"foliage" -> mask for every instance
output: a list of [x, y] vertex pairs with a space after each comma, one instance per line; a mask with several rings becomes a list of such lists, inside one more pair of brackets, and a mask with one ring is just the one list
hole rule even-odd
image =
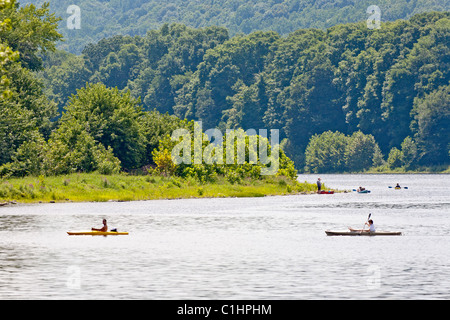
[[[170, 175], [174, 174], [183, 178], [191, 177], [204, 182], [216, 180], [218, 176], [225, 176], [230, 183], [238, 183], [247, 178], [252, 179], [260, 179], [264, 169], [274, 168], [274, 172], [269, 175], [283, 176], [293, 180], [297, 175], [294, 164], [279, 147], [271, 146], [266, 138], [259, 136], [249, 136], [241, 129], [236, 131], [236, 139], [230, 140], [232, 136], [228, 133], [223, 137], [223, 142], [211, 142], [207, 135], [197, 132], [194, 128], [195, 124], [191, 122], [186, 130], [186, 134], [182, 136], [179, 140], [175, 140], [169, 135], [160, 141], [158, 148], [153, 151], [153, 157], [157, 166], [157, 171]], [[178, 164], [175, 158], [178, 151], [175, 147], [183, 144], [186, 143], [182, 151], [183, 162]], [[267, 145], [267, 159], [263, 159], [264, 155], [260, 145]], [[279, 152], [277, 161], [274, 152]], [[188, 153], [187, 158], [183, 157], [184, 152]]]
[[411, 169], [414, 163], [415, 163], [418, 156], [418, 150], [417, 145], [414, 140], [410, 137], [409, 136], [404, 139], [404, 140], [401, 145], [402, 155], [402, 165], [407, 169]]
[[55, 22], [51, 18], [46, 8], [37, 9], [33, 6], [18, 9], [14, 0], [0, 2], [0, 115], [0, 166], [12, 160], [13, 155], [21, 144], [34, 136], [36, 131], [48, 137], [53, 126], [51, 120], [56, 114], [56, 105], [44, 95], [42, 83], [36, 79], [32, 72], [23, 66], [29, 67], [37, 61], [38, 52], [53, 48], [52, 44], [50, 39], [57, 38], [55, 31]]
[[381, 151], [373, 136], [364, 134], [360, 131], [354, 133], [350, 136], [347, 136], [342, 133], [328, 131], [318, 135], [314, 135], [311, 139], [305, 151], [306, 170], [317, 173], [328, 172], [360, 172], [368, 169], [377, 164], [378, 158]]
[[393, 169], [401, 167], [402, 163], [402, 154], [401, 150], [400, 150], [395, 147], [391, 149], [391, 150], [388, 157], [387, 163], [390, 169]]
[[129, 169], [142, 165], [145, 148], [145, 143], [140, 122], [142, 115], [141, 109], [139, 105], [139, 101], [132, 98], [129, 93], [120, 93], [117, 88], [111, 89], [102, 84], [87, 84], [86, 87], [77, 91], [77, 95], [71, 97], [65, 111], [60, 120], [60, 132], [71, 131], [73, 127], [81, 127], [97, 142], [101, 144], [106, 148], [112, 148], [114, 154], [121, 162], [124, 168]]
[[[5, 74], [6, 70], [3, 67], [8, 63], [17, 60], [19, 56], [18, 52], [14, 52], [7, 44], [5, 44], [0, 39], [0, 101], [5, 100], [10, 96], [11, 92], [7, 89], [9, 85], [9, 79]], [[11, 20], [8, 18], [0, 21], [0, 33], [6, 32], [11, 30]], [[10, 0], [0, 0], [0, 12], [3, 16], [3, 11], [12, 7], [14, 3]]]
[[[85, 47], [82, 56], [73, 56], [60, 64], [55, 55], [46, 61], [52, 68], [42, 74], [48, 92], [60, 102], [59, 109], [63, 107], [67, 94], [75, 94], [81, 83], [99, 81], [108, 86], [130, 91], [133, 98], [141, 97], [144, 110], [155, 110], [189, 120], [201, 120], [205, 127], [223, 130], [227, 128], [259, 129], [264, 128], [279, 128], [286, 155], [295, 161], [299, 170], [306, 165], [305, 150], [312, 136], [328, 131], [338, 131], [348, 135], [360, 131], [367, 135], [371, 135], [380, 148], [378, 155], [388, 154], [393, 147], [399, 148], [407, 136], [413, 137], [417, 144], [418, 155], [414, 161], [423, 165], [444, 164], [449, 162], [446, 117], [446, 112], [437, 112], [446, 105], [433, 107], [436, 111], [427, 114], [435, 95], [443, 95], [442, 90], [450, 84], [449, 47], [450, 12], [435, 12], [418, 14], [409, 19], [382, 23], [381, 29], [369, 30], [365, 22], [336, 25], [325, 30], [313, 29], [299, 29], [284, 37], [273, 31], [260, 31], [247, 35], [239, 34], [230, 38], [226, 29], [217, 27], [194, 29], [178, 24], [165, 24], [142, 37], [116, 36]], [[354, 170], [367, 166], [356, 160]], [[427, 133], [430, 129], [441, 132], [437, 135]], [[384, 161], [378, 156], [377, 165]], [[410, 8], [411, 4], [404, 4], [403, 8]], [[438, 116], [442, 119], [432, 125]]]
[[[99, 171], [109, 173], [138, 170], [144, 166], [155, 165], [164, 172], [205, 182], [224, 178], [236, 184], [259, 177], [270, 166], [259, 158], [229, 165], [192, 160], [190, 164], [170, 166], [169, 155], [175, 144], [169, 136], [175, 129], [186, 128], [191, 138], [190, 150], [199, 148], [211, 158], [220, 159], [228, 148], [226, 138], [221, 148], [212, 148], [213, 144], [206, 138], [198, 145], [193, 120], [201, 120], [206, 128], [230, 129], [280, 129], [283, 151], [276, 145], [268, 148], [272, 155], [279, 155], [280, 165], [276, 174], [295, 178], [294, 159], [298, 167], [317, 172], [362, 171], [384, 162], [383, 154], [389, 154], [388, 165], [392, 168], [449, 164], [449, 102], [450, 12], [423, 13], [412, 16], [409, 20], [383, 21], [381, 29], [370, 30], [364, 21], [337, 25], [333, 22], [346, 17], [337, 14], [325, 29], [291, 29], [291, 23], [282, 31], [257, 31], [250, 34], [236, 34], [237, 29], [218, 27], [193, 28], [179, 23], [160, 23], [157, 31], [143, 23], [141, 36], [114, 36], [86, 46], [79, 57], [63, 51], [52, 52], [61, 36], [57, 31], [58, 20], [49, 10], [49, 5], [19, 7], [15, 0], [0, 3], [0, 63], [1, 89], [0, 112], [0, 175], [52, 174]], [[256, 0], [245, 3], [238, 1], [222, 1], [220, 11], [214, 11], [218, 3], [208, 3], [209, 21], [220, 12], [228, 12], [234, 26], [239, 20], [240, 31], [253, 31], [252, 23], [271, 20], [264, 12], [292, 21], [307, 13], [315, 12], [318, 17], [326, 16], [325, 11], [339, 8], [359, 10], [359, 4], [349, 8], [345, 1], [330, 2], [274, 1], [266, 5]], [[405, 16], [433, 5], [427, 1], [402, 2], [403, 13], [392, 1], [381, 2], [384, 18]], [[136, 9], [140, 17], [150, 17], [141, 9], [153, 1], [121, 1], [91, 2], [105, 8]], [[158, 4], [165, 17], [181, 8], [180, 1]], [[251, 158], [250, 136], [245, 136], [245, 159]], [[183, 8], [205, 8], [202, 2], [185, 2]], [[65, 10], [66, 1], [52, 3]], [[89, 22], [89, 10], [83, 10], [87, 15], [83, 21]], [[237, 144], [228, 142], [228, 147], [238, 149]], [[78, 34], [93, 32], [88, 27]], [[437, 10], [445, 9], [441, 4], [436, 4]]]
[[312, 137], [305, 152], [305, 159], [307, 170], [315, 173], [330, 172], [336, 172], [334, 171], [342, 172], [345, 168], [345, 152], [348, 138], [343, 133], [327, 131], [319, 135], [317, 134]]
[[170, 176], [174, 174], [176, 169], [176, 166], [172, 160], [172, 156], [170, 151], [168, 149], [164, 149], [162, 150], [154, 153], [154, 163], [155, 161], [157, 171], [161, 174], [168, 176]]
[[449, 132], [450, 124], [450, 83], [449, 85], [440, 87], [421, 98], [415, 100], [413, 110], [414, 120], [412, 124], [415, 134], [415, 138], [417, 142], [419, 155], [421, 164], [434, 163], [446, 163], [448, 159], [450, 150], [450, 136]]
[[62, 35], [57, 32], [57, 24], [60, 19], [55, 17], [55, 13], [50, 13], [49, 4], [44, 3], [38, 8], [32, 4], [19, 8], [16, 0], [9, 0], [10, 4], [0, 10], [0, 21], [7, 19], [11, 27], [7, 30], [0, 28], [0, 42], [9, 45], [15, 51], [20, 51], [20, 61], [24, 67], [33, 70], [41, 69], [42, 61], [38, 53], [55, 50], [55, 42], [61, 39]]
[[[63, 19], [60, 23], [60, 31], [68, 41], [58, 45], [62, 49], [78, 54], [86, 45], [117, 34], [130, 35], [144, 35], [147, 31], [159, 28], [165, 23], [172, 23], [177, 22], [196, 28], [212, 26], [222, 26], [230, 30], [230, 34], [234, 35], [242, 33], [247, 34], [260, 30], [272, 30], [284, 35], [301, 28], [317, 28], [324, 29], [335, 25], [366, 20], [370, 16], [366, 13], [368, 6], [375, 4], [370, 0], [351, 0], [347, 1], [337, 0], [318, 1], [302, 0], [223, 0], [219, 1], [207, 0], [202, 1], [194, 0], [170, 0], [166, 1], [150, 0], [78, 0], [75, 4], [81, 8], [81, 30], [69, 30], [66, 25], [69, 15], [66, 8], [75, 3], [71, 0], [50, 1], [50, 9]], [[407, 19], [415, 14], [434, 10], [441, 11], [450, 10], [450, 5], [447, 1], [435, 0], [380, 0], [375, 3], [381, 8], [381, 21], [391, 21], [399, 19]], [[43, 4], [46, 0], [21, 0], [22, 4], [33, 3], [39, 5]]]

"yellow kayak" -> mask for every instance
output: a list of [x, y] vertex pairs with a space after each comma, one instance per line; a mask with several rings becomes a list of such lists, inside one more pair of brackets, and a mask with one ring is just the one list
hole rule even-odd
[[108, 231], [104, 232], [100, 231], [80, 231], [76, 232], [67, 232], [69, 236], [70, 235], [85, 235], [98, 236], [117, 235], [127, 235], [130, 233], [126, 232], [120, 232]]

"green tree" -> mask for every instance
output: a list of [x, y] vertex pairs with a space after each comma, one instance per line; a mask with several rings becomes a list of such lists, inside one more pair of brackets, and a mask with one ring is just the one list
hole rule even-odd
[[345, 168], [345, 153], [348, 142], [348, 138], [343, 133], [337, 132], [327, 131], [319, 135], [318, 134], [313, 135], [310, 140], [305, 152], [306, 171], [317, 173], [334, 172], [342, 172]]
[[415, 162], [418, 155], [418, 150], [417, 145], [414, 140], [410, 137], [409, 136], [404, 139], [404, 140], [401, 145], [402, 157], [402, 162], [403, 166], [407, 169], [410, 169]]
[[[17, 60], [19, 56], [18, 52], [14, 52], [7, 44], [4, 44], [0, 39], [0, 101], [5, 100], [10, 96], [11, 92], [7, 89], [9, 85], [9, 80], [6, 75], [6, 71], [3, 67], [8, 63]], [[0, 21], [0, 33], [7, 32], [11, 31], [11, 20], [8, 18]], [[0, 16], [3, 16], [3, 11], [12, 7], [15, 3], [10, 0], [0, 0]]]
[[413, 111], [414, 119], [412, 126], [418, 146], [420, 161], [422, 164], [433, 165], [449, 163], [450, 160], [448, 155], [450, 140], [449, 130], [450, 126], [450, 85], [440, 87], [440, 88], [426, 95], [421, 99], [416, 99], [414, 103], [414, 107]]
[[122, 165], [125, 169], [131, 169], [142, 165], [145, 161], [144, 157], [145, 149], [145, 140], [143, 135], [141, 122], [142, 112], [139, 101], [131, 97], [129, 92], [125, 93], [121, 93], [117, 88], [111, 89], [102, 84], [88, 84], [86, 87], [78, 90], [76, 95], [71, 97], [64, 113], [61, 118], [60, 123], [61, 128], [71, 127], [75, 124], [79, 124], [84, 127], [87, 133], [96, 141], [100, 143], [106, 148], [112, 148], [115, 156], [121, 161]]
[[85, 129], [86, 124], [71, 121], [70, 125], [63, 125], [53, 134], [46, 147], [45, 157], [43, 160], [43, 172], [48, 175], [66, 174], [76, 172], [90, 172], [97, 171], [103, 174], [110, 174], [117, 173], [121, 170], [120, 160], [114, 156], [113, 151], [109, 146], [107, 147], [96, 141]]
[[61, 40], [62, 35], [57, 32], [58, 22], [60, 19], [56, 18], [54, 13], [50, 13], [49, 4], [45, 3], [39, 8], [31, 4], [20, 8], [15, 0], [9, 0], [9, 5], [0, 10], [0, 21], [7, 19], [11, 26], [10, 30], [5, 30], [0, 28], [0, 42], [9, 45], [13, 51], [20, 51], [20, 61], [24, 67], [33, 70], [37, 70], [41, 68], [42, 64], [42, 59], [38, 56], [41, 52], [45, 53], [46, 51], [55, 49], [55, 42]]
[[[259, 30], [273, 30], [284, 35], [299, 29], [315, 28], [324, 29], [337, 25], [354, 22], [365, 21], [369, 16], [366, 12], [367, 8], [374, 3], [370, 0], [351, 1], [335, 0], [320, 1], [300, 0], [278, 0], [274, 1], [260, 0], [228, 0], [214, 1], [180, 0], [161, 1], [157, 0], [79, 0], [75, 3], [82, 8], [90, 8], [82, 11], [82, 30], [68, 30], [61, 22], [61, 31], [67, 41], [60, 44], [60, 48], [78, 55], [86, 44], [95, 43], [102, 39], [116, 34], [143, 35], [149, 30], [154, 30], [166, 24], [165, 34], [169, 33], [168, 23], [178, 22], [197, 28], [219, 25], [226, 27], [232, 35], [243, 33], [247, 34]], [[450, 7], [448, 1], [426, 0], [383, 0], [376, 3], [381, 8], [383, 28], [386, 22], [399, 19], [407, 19], [415, 14], [427, 11], [449, 11]], [[70, 0], [50, 1], [50, 8], [60, 16], [67, 17], [66, 8], [74, 2]], [[21, 0], [22, 4], [32, 3], [40, 4], [47, 0]]]
[[364, 135], [361, 131], [357, 131], [352, 134], [348, 139], [345, 151], [346, 166], [346, 170], [352, 172], [358, 172], [366, 170], [372, 167], [376, 161], [374, 161], [374, 157], [380, 152], [379, 147], [372, 135]]
[[[47, 9], [35, 10], [34, 6], [18, 10], [16, 0], [0, 1], [0, 112], [1, 116], [0, 123], [0, 165], [10, 162], [13, 155], [21, 144], [34, 136], [37, 130], [48, 137], [52, 128], [51, 120], [56, 114], [55, 104], [48, 100], [43, 93], [43, 86], [35, 77], [32, 72], [22, 67], [22, 65], [27, 65], [26, 61], [27, 57], [37, 54], [38, 47], [44, 50], [52, 46], [43, 39], [39, 39], [39, 37], [45, 38], [52, 28], [51, 21], [46, 21]], [[27, 48], [21, 47], [26, 42]]]
[[[431, 164], [446, 161], [448, 150], [445, 136], [433, 152], [431, 144], [425, 143], [429, 138], [419, 132], [418, 120], [428, 117], [425, 113], [417, 112], [423, 100], [441, 87], [449, 85], [450, 77], [448, 64], [450, 12], [417, 13], [408, 20], [384, 21], [381, 30], [369, 30], [365, 21], [337, 25], [326, 30], [312, 29], [297, 30], [284, 37], [274, 32], [258, 32], [248, 35], [239, 35], [229, 38], [228, 33], [234, 31], [216, 27], [194, 29], [180, 24], [165, 24], [158, 29], [154, 28], [144, 36], [113, 36], [86, 47], [82, 56], [68, 58], [74, 66], [49, 59], [51, 70], [43, 73], [49, 97], [56, 99], [61, 110], [68, 95], [76, 92], [86, 81], [93, 82], [102, 81], [105, 85], [130, 91], [133, 98], [141, 97], [144, 110], [154, 110], [175, 115], [181, 119], [202, 120], [205, 128], [279, 128], [286, 153], [302, 169], [305, 165], [305, 151], [311, 136], [327, 131], [338, 131], [349, 135], [360, 130], [375, 139], [380, 149], [375, 163], [382, 164], [382, 153], [388, 154], [393, 147], [399, 148], [407, 136], [413, 137], [417, 145], [419, 154], [414, 163]], [[291, 6], [282, 1], [275, 8], [270, 4], [258, 3], [255, 15], [265, 10], [284, 16]], [[414, 13], [419, 2], [399, 4], [390, 2], [391, 7], [383, 9], [383, 16], [393, 8], [406, 8]], [[304, 13], [305, 8], [297, 2], [291, 5]], [[322, 9], [322, 4], [309, 4], [305, 7]], [[250, 28], [253, 22], [244, 19], [245, 28]], [[146, 159], [151, 159], [151, 151], [147, 148]], [[433, 129], [444, 128], [439, 121]], [[175, 12], [163, 5], [162, 11]], [[391, 16], [400, 16], [405, 13], [397, 12]], [[334, 5], [345, 5], [342, 1]]]
[[387, 163], [390, 169], [400, 168], [401, 167], [403, 163], [402, 162], [403, 156], [401, 150], [395, 147], [393, 147], [390, 152], [388, 158]]

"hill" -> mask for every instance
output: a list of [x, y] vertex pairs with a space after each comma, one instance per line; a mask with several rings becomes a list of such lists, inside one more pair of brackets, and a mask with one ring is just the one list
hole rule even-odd
[[[342, 159], [324, 159], [318, 167], [326, 167], [330, 170], [352, 170], [359, 149], [350, 150], [366, 142], [371, 146], [370, 161], [364, 160], [367, 165], [384, 163], [380, 153], [389, 161], [391, 167], [410, 164], [435, 165], [448, 163], [450, 142], [448, 132], [450, 125], [449, 97], [450, 79], [450, 12], [417, 14], [410, 19], [383, 23], [381, 29], [369, 29], [365, 22], [344, 24], [325, 29], [300, 29], [284, 37], [273, 31], [262, 31], [230, 37], [226, 29], [217, 27], [194, 29], [181, 24], [164, 25], [159, 29], [148, 32], [145, 37], [116, 36], [85, 47], [81, 56], [58, 53], [49, 57], [45, 63], [48, 68], [40, 75], [46, 84], [48, 96], [58, 101], [60, 110], [66, 104], [68, 97], [87, 82], [102, 82], [107, 86], [130, 91], [135, 98], [140, 97], [145, 109], [173, 114], [182, 119], [202, 120], [204, 128], [280, 129], [286, 152], [296, 163], [299, 169], [317, 162], [307, 160], [308, 155], [318, 156], [313, 152], [305, 153], [312, 137], [329, 131], [342, 133], [349, 136], [360, 131], [366, 136], [355, 136], [352, 143], [340, 136], [322, 136], [315, 140], [316, 146], [327, 145], [331, 147], [329, 154], [342, 147]], [[333, 140], [320, 143], [327, 137]], [[330, 145], [331, 141], [339, 146]]]
[[[171, 0], [164, 1], [148, 0], [80, 0], [75, 3], [81, 10], [81, 30], [67, 30], [67, 20], [72, 13], [67, 13], [68, 6], [75, 4], [72, 0], [49, 0], [50, 9], [62, 18], [59, 30], [67, 41], [59, 44], [59, 48], [76, 54], [80, 53], [87, 44], [95, 43], [104, 38], [116, 35], [145, 35], [148, 30], [158, 29], [165, 23], [181, 23], [194, 28], [198, 28], [210, 26], [222, 26], [229, 30], [231, 36], [240, 33], [248, 34], [255, 31], [274, 31], [282, 35], [290, 33], [301, 28], [314, 28], [325, 29], [338, 24], [362, 21], [368, 20], [369, 15], [366, 11], [369, 6], [375, 4], [370, 0], [331, 0], [327, 1], [293, 0]], [[377, 4], [381, 11], [381, 21], [393, 21], [399, 19], [408, 19], [415, 14], [430, 11], [450, 11], [450, 0], [378, 0]], [[22, 0], [21, 5], [32, 3], [36, 5], [42, 5], [46, 0]]]

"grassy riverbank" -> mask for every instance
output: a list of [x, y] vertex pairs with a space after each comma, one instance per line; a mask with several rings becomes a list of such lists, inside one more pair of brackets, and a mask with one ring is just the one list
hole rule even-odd
[[225, 197], [260, 197], [274, 195], [282, 195], [314, 192], [317, 188], [315, 184], [299, 183], [283, 177], [265, 177], [259, 180], [244, 180], [238, 184], [232, 184], [224, 178], [218, 177], [214, 183], [201, 183], [194, 179], [182, 179], [174, 177], [150, 176], [133, 176], [120, 174], [116, 175], [103, 175], [95, 173], [88, 174], [75, 174], [51, 177], [29, 177], [4, 180], [0, 182], [0, 202], [36, 203], [41, 202], [65, 202], [69, 201], [78, 202], [127, 201], [161, 199], [200, 198]]

